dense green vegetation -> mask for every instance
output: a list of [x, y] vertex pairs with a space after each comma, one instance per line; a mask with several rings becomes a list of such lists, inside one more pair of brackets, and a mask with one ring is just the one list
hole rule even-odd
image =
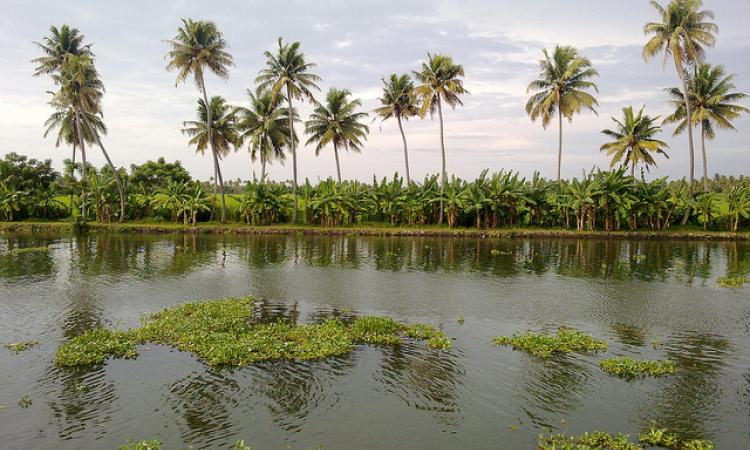
[[670, 360], [644, 360], [636, 361], [629, 357], [614, 357], [600, 361], [600, 366], [603, 371], [623, 378], [632, 379], [639, 377], [649, 376], [658, 377], [674, 374], [676, 371], [676, 366], [674, 362]]
[[537, 450], [590, 450], [594, 449], [609, 450], [641, 450], [645, 447], [655, 447], [676, 450], [712, 450], [715, 446], [711, 441], [699, 439], [680, 439], [677, 434], [670, 432], [665, 429], [659, 429], [652, 427], [649, 432], [640, 435], [637, 443], [632, 442], [629, 436], [621, 434], [613, 435], [609, 433], [600, 431], [578, 435], [556, 434], [538, 436]]
[[28, 340], [30, 341], [25, 341], [13, 343], [4, 344], [3, 347], [15, 353], [23, 352], [39, 345], [39, 340]]
[[493, 343], [497, 346], [511, 346], [515, 349], [524, 351], [534, 356], [545, 358], [549, 357], [555, 354], [577, 352], [593, 352], [604, 351], [608, 348], [606, 342], [597, 340], [591, 336], [571, 328], [560, 328], [555, 335], [551, 335], [540, 333], [527, 332], [523, 333], [517, 333], [512, 336], [502, 336], [494, 338]]
[[331, 318], [318, 323], [304, 325], [280, 321], [260, 323], [254, 321], [253, 299], [246, 298], [187, 303], [163, 310], [147, 317], [142, 327], [123, 331], [115, 331], [102, 328], [93, 329], [68, 341], [58, 349], [55, 361], [59, 366], [71, 366], [100, 364], [110, 357], [121, 358], [135, 358], [138, 354], [136, 345], [149, 342], [174, 346], [180, 350], [194, 353], [211, 365], [229, 365], [240, 366], [268, 360], [313, 360], [350, 353], [356, 344], [383, 345], [398, 345], [406, 338], [423, 341], [433, 349], [449, 350], [453, 343], [440, 331], [425, 324], [401, 324], [389, 318], [365, 316], [346, 322], [338, 318]]

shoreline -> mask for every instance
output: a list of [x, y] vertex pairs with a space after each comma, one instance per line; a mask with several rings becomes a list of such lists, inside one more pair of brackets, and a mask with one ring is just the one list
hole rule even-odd
[[[666, 230], [606, 231], [602, 230], [582, 231], [559, 229], [512, 228], [494, 229], [425, 227], [368, 226], [342, 227], [337, 228], [303, 225], [294, 226], [288, 225], [255, 226], [236, 223], [229, 224], [205, 223], [193, 227], [180, 224], [158, 223], [106, 223], [88, 222], [88, 229], [92, 233], [155, 234], [249, 234], [268, 235], [272, 234], [291, 235], [296, 234], [334, 236], [371, 236], [444, 237], [515, 238], [607, 239], [680, 240], [703, 241], [750, 241], [750, 231], [731, 232], [694, 230]], [[19, 232], [73, 232], [73, 222], [0, 222], [0, 233]]]

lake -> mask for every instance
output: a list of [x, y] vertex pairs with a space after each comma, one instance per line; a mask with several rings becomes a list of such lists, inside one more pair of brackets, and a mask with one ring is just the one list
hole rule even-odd
[[[750, 243], [666, 241], [436, 238], [248, 235], [90, 235], [0, 234], [0, 344], [37, 339], [41, 345], [17, 354], [0, 347], [0, 448], [115, 448], [132, 440], [159, 438], [166, 448], [227, 448], [240, 438], [255, 449], [280, 448], [534, 448], [538, 434], [550, 431], [576, 433], [599, 430], [637, 435], [655, 423], [688, 437], [713, 439], [719, 449], [750, 449], [750, 288], [719, 288], [718, 277], [750, 275]], [[272, 362], [236, 368], [211, 368], [193, 355], [158, 345], [141, 346], [137, 360], [108, 360], [102, 367], [60, 368], [53, 363], [58, 345], [92, 327], [134, 327], [142, 315], [182, 302], [246, 295], [257, 298], [258, 317], [313, 322], [332, 316], [373, 314], [438, 326], [454, 339], [450, 352], [437, 351], [415, 342], [395, 347], [360, 347], [345, 356], [310, 362]], [[492, 346], [492, 337], [522, 331], [553, 331], [560, 325], [573, 326], [609, 343], [607, 352], [538, 359], [506, 347]], [[628, 381], [607, 375], [598, 368], [599, 360], [612, 356], [674, 359], [679, 371], [671, 377]], [[9, 248], [49, 246], [47, 251], [7, 253]], [[33, 402], [26, 408], [18, 404], [25, 395]]]

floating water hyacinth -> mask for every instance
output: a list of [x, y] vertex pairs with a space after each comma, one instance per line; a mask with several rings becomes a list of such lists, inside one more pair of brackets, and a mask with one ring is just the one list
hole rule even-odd
[[674, 362], [670, 360], [644, 360], [636, 361], [629, 357], [614, 357], [600, 361], [600, 366], [602, 370], [608, 373], [622, 378], [633, 379], [647, 376], [660, 377], [676, 373], [676, 366]]
[[577, 352], [593, 352], [604, 351], [608, 348], [606, 342], [597, 340], [591, 336], [581, 332], [572, 328], [560, 328], [555, 335], [549, 335], [531, 332], [517, 333], [512, 336], [502, 336], [494, 338], [493, 343], [497, 346], [511, 346], [515, 349], [524, 351], [534, 356], [545, 358], [549, 357], [555, 354]]

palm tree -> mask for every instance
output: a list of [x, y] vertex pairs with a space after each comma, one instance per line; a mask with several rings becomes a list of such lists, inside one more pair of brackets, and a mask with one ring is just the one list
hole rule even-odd
[[280, 107], [280, 102], [275, 98], [269, 89], [255, 91], [255, 95], [251, 90], [247, 91], [250, 104], [249, 108], [242, 107], [236, 108], [237, 117], [237, 129], [242, 132], [239, 136], [241, 142], [247, 141], [252, 161], [261, 160], [261, 172], [260, 183], [264, 182], [266, 173], [266, 165], [272, 158], [283, 162], [286, 157], [284, 150], [289, 138], [288, 117], [288, 109]]
[[[190, 19], [182, 19], [182, 25], [173, 39], [167, 41], [171, 48], [168, 54], [169, 62], [166, 70], [178, 70], [176, 85], [192, 76], [203, 96], [204, 105], [210, 104], [206, 90], [204, 72], [208, 70], [223, 80], [229, 77], [228, 68], [233, 65], [232, 55], [227, 52], [227, 44], [222, 34], [212, 21], [194, 21]], [[208, 124], [206, 130], [206, 141], [210, 143], [214, 166], [214, 172], [218, 178], [221, 195], [221, 223], [226, 221], [226, 203], [223, 178], [219, 169], [219, 155], [213, 145], [216, 140], [212, 138], [212, 125], [211, 108], [207, 108], [208, 116], [204, 123]]]
[[339, 184], [342, 181], [338, 151], [339, 148], [359, 152], [369, 130], [368, 126], [360, 121], [367, 117], [367, 113], [354, 111], [362, 105], [359, 99], [349, 100], [350, 91], [331, 88], [326, 97], [326, 104], [318, 104], [305, 124], [307, 133], [311, 135], [306, 144], [317, 143], [315, 151], [317, 156], [322, 148], [329, 144], [333, 144], [337, 170], [337, 177]]
[[543, 127], [547, 128], [556, 112], [558, 117], [558, 150], [557, 181], [560, 182], [561, 174], [562, 142], [563, 131], [562, 126], [563, 116], [571, 122], [574, 114], [579, 113], [583, 107], [597, 114], [594, 107], [598, 105], [597, 99], [585, 90], [593, 89], [598, 93], [598, 87], [590, 80], [599, 74], [592, 66], [591, 61], [587, 58], [580, 56], [574, 47], [557, 45], [550, 56], [547, 50], [543, 50], [544, 59], [540, 60], [540, 78], [531, 82], [527, 88], [527, 92], [534, 92], [527, 102], [526, 110], [532, 121], [541, 118]]
[[624, 168], [630, 164], [631, 176], [635, 178], [635, 167], [642, 162], [647, 168], [656, 164], [652, 153], [661, 154], [668, 158], [665, 150], [669, 146], [664, 142], [653, 138], [662, 130], [656, 123], [660, 116], [651, 117], [644, 113], [644, 106], [635, 115], [631, 105], [622, 109], [623, 113], [623, 119], [619, 120], [613, 117], [612, 119], [618, 127], [614, 130], [608, 129], [602, 130], [603, 134], [611, 137], [615, 140], [604, 144], [600, 147], [600, 151], [607, 151], [608, 156], [612, 156], [611, 167], [613, 167], [620, 162]]
[[[459, 95], [470, 93], [463, 87], [464, 67], [454, 63], [451, 57], [439, 54], [432, 55], [428, 53], [428, 61], [422, 64], [421, 72], [414, 72], [416, 80], [422, 84], [413, 89], [421, 104], [420, 116], [425, 116], [428, 110], [432, 116], [437, 109], [439, 118], [441, 154], [441, 194], [443, 194], [447, 180], [445, 147], [444, 140], [444, 130], [442, 108], [442, 102], [444, 101], [455, 110], [456, 105], [463, 105]], [[443, 223], [443, 205], [441, 200], [439, 211], [439, 224]]]
[[405, 120], [418, 114], [419, 110], [417, 106], [416, 101], [413, 82], [407, 74], [399, 75], [393, 73], [388, 80], [383, 79], [383, 94], [379, 99], [382, 105], [373, 111], [384, 121], [391, 118], [396, 118], [403, 143], [404, 151], [405, 172], [407, 185], [411, 185], [407, 143], [402, 124], [402, 119]]
[[[284, 44], [282, 38], [278, 38], [278, 50], [275, 55], [268, 51], [264, 52], [266, 59], [266, 68], [261, 70], [256, 80], [261, 89], [270, 88], [275, 98], [282, 94], [282, 90], [286, 89], [287, 109], [293, 113], [293, 99], [306, 100], [315, 103], [312, 93], [313, 89], [320, 90], [316, 83], [321, 80], [317, 75], [310, 73], [310, 69], [316, 68], [316, 64], [307, 62], [304, 54], [300, 50], [300, 43], [296, 42]], [[294, 208], [292, 214], [292, 222], [296, 223], [298, 204], [298, 185], [296, 149], [295, 148], [294, 118], [293, 114], [288, 114], [289, 130], [289, 136], [288, 144], [292, 155], [293, 165], [293, 186]]]
[[34, 72], [34, 76], [54, 74], [59, 72], [64, 61], [68, 55], [80, 56], [85, 54], [93, 58], [94, 56], [91, 50], [91, 44], [83, 45], [84, 37], [77, 28], [72, 28], [64, 23], [59, 29], [54, 26], [50, 27], [51, 36], [42, 38], [42, 42], [34, 42], [34, 44], [42, 50], [43, 55], [31, 61], [37, 65]]
[[223, 179], [219, 161], [227, 156], [232, 148], [237, 149], [241, 143], [234, 112], [221, 96], [212, 96], [208, 109], [203, 99], [198, 99], [197, 120], [193, 121], [183, 121], [182, 133], [190, 137], [189, 144], [195, 146], [197, 152], [204, 154], [207, 149], [211, 149], [214, 160], [214, 184], [218, 180], [221, 186], [222, 204], [222, 223], [225, 219], [225, 211]]
[[[715, 138], [716, 134], [715, 128], [735, 129], [732, 121], [738, 118], [742, 112], [750, 112], [746, 107], [733, 103], [748, 97], [743, 93], [733, 91], [737, 88], [732, 82], [734, 75], [725, 76], [724, 66], [712, 66], [708, 64], [701, 64], [695, 71], [693, 76], [688, 79], [688, 95], [693, 124], [700, 124], [701, 130], [701, 146], [704, 190], [708, 190], [708, 172], [705, 140]], [[664, 119], [664, 123], [679, 123], [673, 134], [681, 134], [687, 128], [686, 111], [683, 91], [676, 87], [667, 89], [668, 94], [672, 97], [675, 112]]]
[[[692, 117], [692, 106], [688, 100], [688, 83], [686, 73], [686, 65], [700, 63], [704, 56], [706, 46], [713, 46], [715, 42], [714, 33], [718, 32], [718, 27], [712, 22], [706, 21], [714, 17], [712, 12], [707, 10], [701, 10], [702, 0], [672, 0], [665, 8], [655, 1], [651, 0], [651, 4], [659, 13], [661, 22], [648, 22], [644, 27], [644, 34], [651, 37], [644, 46], [642, 54], [645, 60], [663, 52], [665, 65], [670, 55], [673, 59], [675, 68], [682, 84], [683, 99], [688, 117]], [[694, 148], [692, 132], [692, 123], [687, 123], [690, 163], [690, 178], [691, 191], [694, 180], [695, 166]]]

